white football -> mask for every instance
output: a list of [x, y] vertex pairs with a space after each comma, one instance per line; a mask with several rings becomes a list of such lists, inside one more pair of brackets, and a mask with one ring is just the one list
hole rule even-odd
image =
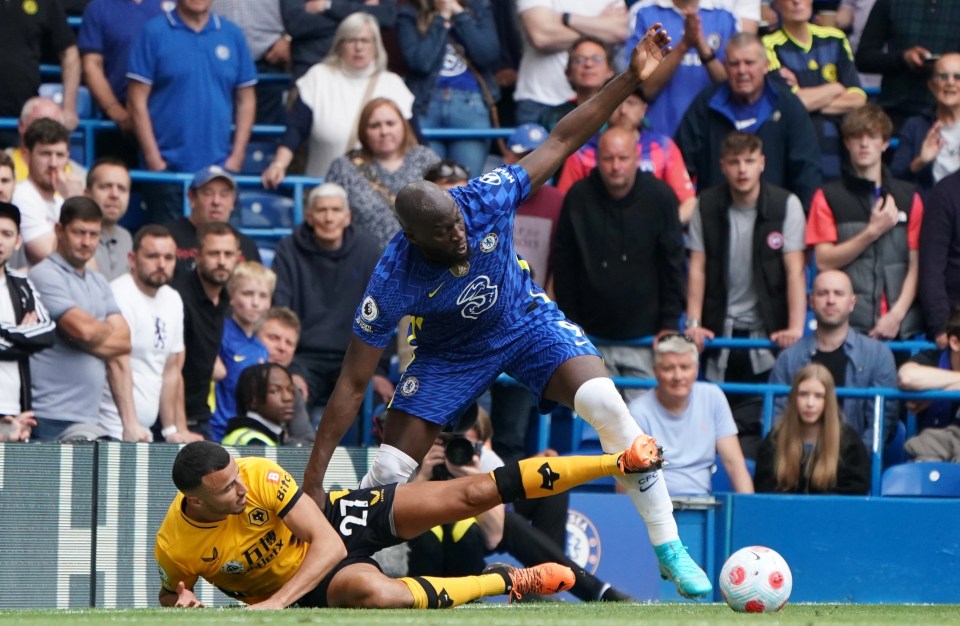
[[792, 589], [792, 574], [785, 560], [774, 550], [761, 546], [752, 546], [743, 548], [733, 553], [724, 564], [719, 577], [719, 586], [724, 600], [734, 611], [754, 613], [776, 613], [788, 602]]

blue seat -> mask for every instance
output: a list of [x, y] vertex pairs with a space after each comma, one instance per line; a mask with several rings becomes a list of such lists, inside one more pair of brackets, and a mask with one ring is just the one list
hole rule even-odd
[[902, 464], [891, 467], [883, 472], [881, 486], [881, 496], [956, 497], [960, 497], [960, 464], [945, 462], [920, 462]]
[[904, 445], [906, 440], [906, 428], [903, 422], [897, 421], [897, 432], [891, 441], [884, 446], [882, 458], [884, 468], [906, 463], [908, 459], [904, 449]]
[[239, 174], [259, 176], [267, 167], [272, 161], [276, 153], [279, 142], [276, 140], [265, 140], [261, 141], [252, 141], [248, 144], [243, 165]]
[[[92, 97], [87, 87], [80, 86], [78, 90], [77, 99], [77, 114], [80, 119], [87, 119], [99, 117], [98, 112], [95, 108]], [[40, 87], [38, 92], [39, 96], [49, 98], [61, 106], [63, 105], [63, 86], [59, 83], [43, 83]]]
[[[734, 491], [728, 474], [723, 464], [721, 457], [717, 454], [713, 467], [711, 480], [713, 493], [733, 493]], [[745, 464], [752, 479], [755, 473], [756, 462], [752, 459], [746, 458]]]
[[235, 213], [231, 222], [241, 228], [270, 228], [283, 227], [290, 228], [294, 227], [293, 212], [294, 203], [292, 199], [276, 193], [259, 190], [245, 190], [241, 189], [238, 195], [238, 203], [239, 214]]

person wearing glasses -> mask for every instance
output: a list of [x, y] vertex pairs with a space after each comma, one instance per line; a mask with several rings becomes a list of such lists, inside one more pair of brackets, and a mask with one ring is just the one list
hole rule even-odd
[[919, 191], [924, 198], [937, 182], [960, 169], [960, 53], [949, 53], [943, 55], [934, 63], [928, 85], [936, 103], [933, 115], [917, 115], [906, 120], [899, 134], [899, 145], [890, 166], [895, 176], [917, 184]]
[[706, 496], [712, 493], [711, 476], [715, 458], [719, 456], [735, 493], [754, 493], [754, 488], [737, 435], [738, 431], [728, 402], [722, 391], [712, 383], [697, 381], [699, 366], [699, 352], [694, 340], [685, 334], [671, 333], [660, 336], [654, 348], [654, 373], [658, 384], [654, 390], [635, 399], [629, 405], [630, 412], [643, 431], [652, 435], [665, 450], [665, 459], [669, 462], [663, 472], [671, 496]]
[[570, 48], [566, 69], [566, 77], [575, 94], [573, 98], [546, 109], [539, 115], [539, 123], [549, 132], [554, 128], [561, 118], [597, 93], [607, 81], [615, 75], [613, 54], [611, 48], [601, 38], [585, 35], [578, 38]]

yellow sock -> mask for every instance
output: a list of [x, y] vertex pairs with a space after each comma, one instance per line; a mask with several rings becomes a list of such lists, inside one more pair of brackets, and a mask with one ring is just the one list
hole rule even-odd
[[502, 498], [506, 504], [523, 498], [530, 499], [544, 497], [559, 493], [601, 477], [619, 474], [617, 463], [620, 454], [605, 454], [596, 456], [540, 457], [520, 460], [517, 464], [511, 464], [495, 470], [492, 474]]
[[407, 577], [398, 579], [407, 586], [414, 598], [413, 608], [420, 609], [451, 608], [482, 597], [506, 593], [506, 582], [501, 574], [486, 574], [485, 575], [451, 578], [429, 577]]

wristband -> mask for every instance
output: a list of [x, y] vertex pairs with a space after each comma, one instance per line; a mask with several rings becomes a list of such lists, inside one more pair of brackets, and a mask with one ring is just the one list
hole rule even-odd
[[178, 432], [178, 429], [176, 425], [171, 425], [161, 429], [160, 433], [165, 439], [170, 436]]
[[567, 12], [564, 12], [561, 19], [562, 23], [565, 27], [571, 28], [570, 25], [571, 13]]
[[716, 51], [711, 50], [710, 54], [705, 57], [700, 55], [701, 64], [706, 65], [717, 58]]
[[697, 328], [701, 326], [700, 320], [695, 318], [688, 318], [685, 322], [685, 329]]

